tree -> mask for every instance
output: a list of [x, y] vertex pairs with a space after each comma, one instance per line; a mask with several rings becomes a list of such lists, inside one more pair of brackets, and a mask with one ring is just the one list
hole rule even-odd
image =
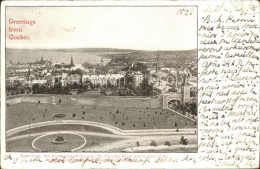
[[157, 147], [157, 142], [156, 144], [155, 140], [152, 140], [150, 144], [150, 146], [154, 146]]
[[59, 83], [54, 85], [54, 94], [62, 94], [63, 92], [61, 83], [59, 81]]
[[74, 82], [72, 86], [73, 89], [78, 89], [79, 87], [78, 83]]
[[136, 145], [138, 148], [140, 145], [140, 144], [137, 140]]
[[56, 76], [55, 78], [55, 83], [56, 85], [59, 81], [59, 80]]
[[32, 88], [33, 94], [38, 94], [39, 92], [39, 87], [40, 89], [39, 84], [33, 84]]
[[153, 94], [153, 86], [149, 84], [149, 79], [148, 78], [144, 78], [140, 86], [141, 86], [142, 94], [144, 96], [152, 96]]
[[171, 146], [171, 143], [169, 141], [165, 141], [165, 145], [170, 146]]
[[83, 75], [83, 74], [82, 70], [78, 68], [79, 69], [73, 70], [72, 70], [70, 74], [77, 74], [81, 76]]
[[48, 87], [45, 85], [41, 85], [39, 88], [39, 94], [47, 94], [48, 92]]
[[195, 103], [190, 103], [191, 114], [197, 116], [197, 104]]
[[63, 90], [63, 93], [66, 94], [70, 94], [70, 87], [69, 86], [65, 86]]
[[147, 70], [147, 66], [145, 64], [141, 63], [137, 62], [139, 63], [137, 63], [133, 66], [132, 70], [137, 71], [143, 71]]
[[77, 94], [82, 94], [83, 93], [83, 89], [81, 88], [79, 88], [77, 92]]
[[123, 76], [121, 79], [120, 77], [120, 82], [121, 86], [124, 85], [126, 84], [124, 84], [125, 82], [125, 78]]
[[181, 136], [180, 142], [178, 143], [185, 145], [187, 145], [189, 141], [185, 138], [183, 137], [185, 136]]
[[54, 88], [55, 87], [50, 87], [49, 90], [49, 94], [54, 94], [55, 93]]
[[101, 85], [99, 83], [95, 86], [99, 89], [101, 88]]
[[186, 106], [185, 105], [181, 103], [179, 106], [179, 110], [180, 110], [183, 115], [185, 110], [186, 110]]
[[125, 88], [127, 88], [131, 90], [134, 90], [134, 87], [133, 76], [129, 74], [126, 74], [125, 79], [126, 85], [125, 83]]
[[25, 92], [24, 88], [21, 88], [20, 91], [21, 94], [24, 94]]

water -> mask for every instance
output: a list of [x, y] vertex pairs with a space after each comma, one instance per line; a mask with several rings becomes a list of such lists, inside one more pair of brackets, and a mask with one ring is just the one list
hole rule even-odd
[[[23, 63], [34, 62], [41, 59], [42, 56], [44, 60], [48, 60], [52, 59], [53, 63], [57, 63], [56, 62], [69, 64], [72, 56], [75, 64], [82, 64], [86, 62], [93, 64], [100, 64], [101, 62], [102, 55], [107, 54], [115, 54], [119, 52], [86, 52], [78, 50], [71, 51], [67, 50], [68, 51], [50, 50], [37, 50], [17, 49], [7, 49], [6, 52], [6, 62], [10, 62], [10, 60], [14, 63], [18, 62]], [[103, 63], [104, 65], [108, 63], [111, 59], [107, 58], [103, 58]]]

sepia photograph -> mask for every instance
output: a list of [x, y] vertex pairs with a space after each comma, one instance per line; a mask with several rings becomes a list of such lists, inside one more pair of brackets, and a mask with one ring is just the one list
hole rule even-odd
[[131, 153], [196, 153], [198, 148], [197, 123], [198, 115], [198, 43], [197, 6], [82, 6], [66, 7], [62, 6], [50, 7], [16, 7], [8, 6], [5, 10], [6, 41], [5, 52], [5, 83], [6, 105], [5, 112], [6, 152], [29, 152], [34, 153], [51, 152]]

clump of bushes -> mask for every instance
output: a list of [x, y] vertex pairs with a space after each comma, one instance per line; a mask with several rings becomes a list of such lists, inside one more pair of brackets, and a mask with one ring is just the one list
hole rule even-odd
[[150, 144], [150, 146], [158, 147], [157, 146], [157, 142], [156, 144], [155, 140], [152, 140]]
[[169, 141], [165, 141], [165, 145], [170, 146], [171, 146], [171, 143]]
[[178, 143], [185, 145], [187, 145], [189, 141], [185, 138], [183, 137], [185, 136], [181, 136], [180, 142]]
[[140, 145], [140, 144], [137, 140], [136, 145], [138, 148]]

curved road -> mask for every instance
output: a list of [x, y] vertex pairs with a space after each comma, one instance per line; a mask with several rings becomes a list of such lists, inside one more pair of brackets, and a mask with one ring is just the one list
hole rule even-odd
[[[78, 151], [83, 152], [118, 152], [122, 150], [129, 151], [138, 151], [138, 146], [137, 148], [136, 146], [136, 142], [139, 142], [141, 146], [139, 148], [141, 148], [140, 152], [141, 151], [145, 151], [144, 149], [148, 150], [153, 149], [159, 150], [161, 149], [170, 150], [174, 151], [174, 149], [182, 147], [183, 149], [183, 146], [179, 144], [177, 145], [173, 145], [169, 147], [161, 146], [156, 147], [146, 146], [142, 146], [143, 145], [149, 145], [151, 141], [151, 140], [155, 140], [158, 144], [163, 145], [165, 141], [173, 141], [177, 144], [180, 139], [180, 136], [181, 135], [185, 136], [188, 140], [197, 139], [197, 135], [195, 134], [189, 135], [178, 133], [180, 134], [180, 135], [165, 135], [155, 136], [125, 136], [112, 134], [100, 133], [91, 132], [73, 131], [61, 131], [65, 133], [78, 134], [86, 136], [96, 136], [103, 137], [118, 138], [122, 138], [123, 140], [116, 141], [111, 143], [107, 143], [103, 145], [98, 145], [85, 148], [77, 149]], [[30, 134], [30, 136], [35, 137], [43, 135], [52, 133], [54, 134], [57, 132], [40, 132], [42, 133], [38, 133]], [[26, 138], [29, 136], [27, 135], [21, 135], [23, 136], [18, 136], [7, 139], [7, 141], [9, 141]], [[198, 144], [190, 144], [186, 146], [184, 147], [186, 148], [196, 148]]]
[[166, 135], [179, 134], [177, 135], [184, 134], [192, 134], [197, 133], [197, 129], [196, 128], [184, 129], [179, 129], [179, 132], [176, 132], [176, 129], [159, 129], [139, 130], [122, 130], [116, 127], [106, 124], [90, 121], [67, 120], [61, 120], [63, 121], [49, 121], [31, 124], [30, 126], [28, 125], [21, 126], [13, 129], [8, 130], [6, 133], [6, 137], [8, 137], [16, 133], [26, 130], [34, 128], [46, 126], [51, 125], [61, 125], [66, 124], [85, 125], [92, 126], [101, 128], [109, 131], [113, 133], [113, 134], [125, 136], [138, 136], [157, 135]]

